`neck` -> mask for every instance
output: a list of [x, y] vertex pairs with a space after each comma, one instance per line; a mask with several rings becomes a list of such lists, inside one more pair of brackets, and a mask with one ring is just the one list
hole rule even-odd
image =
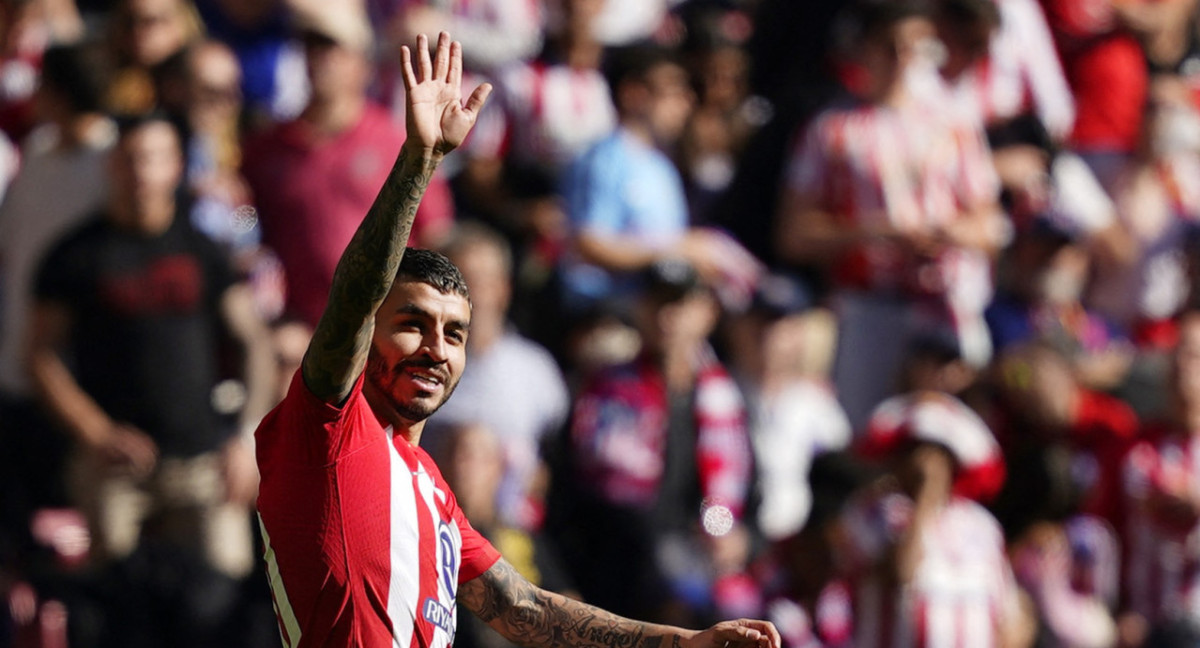
[[899, 78], [889, 83], [883, 84], [870, 90], [866, 94], [866, 98], [870, 103], [896, 108], [903, 106], [908, 100], [909, 95], [907, 91], [907, 87], [902, 78]]
[[136, 206], [127, 201], [116, 201], [110, 208], [116, 218], [116, 221], [121, 227], [151, 236], [161, 234], [169, 229], [174, 220], [175, 212], [175, 201], [171, 198]]
[[322, 98], [313, 98], [303, 112], [300, 118], [312, 126], [318, 131], [324, 134], [334, 135], [342, 133], [353, 127], [360, 119], [366, 107], [366, 98], [359, 94]]
[[394, 434], [402, 435], [412, 446], [418, 446], [425, 424], [424, 420], [413, 422], [400, 415], [390, 403], [385, 395], [381, 394], [368, 379], [363, 382], [363, 394], [381, 427], [391, 427]]
[[565, 63], [571, 68], [576, 70], [587, 69], [595, 69], [599, 68], [603, 52], [603, 45], [591, 37], [576, 34], [568, 33], [561, 40], [559, 47]]

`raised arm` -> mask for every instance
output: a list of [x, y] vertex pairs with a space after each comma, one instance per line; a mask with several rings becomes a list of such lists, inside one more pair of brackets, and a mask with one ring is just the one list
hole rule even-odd
[[508, 640], [529, 648], [780, 648], [780, 635], [770, 622], [742, 619], [721, 622], [703, 631], [646, 623], [624, 618], [593, 606], [535, 587], [502, 558], [485, 573], [461, 586], [459, 602]]
[[431, 62], [426, 36], [419, 35], [416, 48], [418, 66], [414, 72], [411, 52], [406, 45], [401, 51], [403, 77], [406, 90], [406, 140], [385, 183], [342, 256], [336, 269], [328, 302], [301, 364], [304, 381], [313, 394], [329, 403], [343, 403], [365, 365], [373, 330], [374, 314], [389, 291], [407, 243], [419, 201], [443, 156], [461, 143], [470, 130], [491, 89], [489, 84], [478, 86], [463, 105], [461, 92], [462, 48], [444, 32], [439, 37], [435, 56]]

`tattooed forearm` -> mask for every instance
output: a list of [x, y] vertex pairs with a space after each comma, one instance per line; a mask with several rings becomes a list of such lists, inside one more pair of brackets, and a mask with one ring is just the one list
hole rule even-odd
[[304, 380], [313, 394], [329, 402], [344, 401], [365, 363], [373, 327], [374, 313], [388, 293], [406, 246], [419, 203], [437, 165], [437, 159], [420, 155], [403, 147], [388, 178], [340, 259], [335, 272], [327, 306], [315, 330], [303, 363]]
[[681, 630], [627, 619], [600, 609], [536, 587], [521, 576], [506, 561], [501, 560], [486, 573], [462, 586], [459, 602], [512, 642], [529, 647], [611, 648], [681, 648]]

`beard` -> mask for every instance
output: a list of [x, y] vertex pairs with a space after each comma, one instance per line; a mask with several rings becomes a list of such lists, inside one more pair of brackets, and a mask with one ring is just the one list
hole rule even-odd
[[[402, 418], [413, 423], [418, 423], [428, 418], [444, 405], [456, 389], [460, 377], [452, 379], [444, 364], [425, 360], [410, 360], [388, 365], [381, 354], [373, 348], [368, 355], [364, 378], [383, 396], [390, 407]], [[405, 371], [409, 368], [420, 368], [439, 372], [444, 394], [435, 403], [423, 397], [407, 398], [397, 394], [396, 384], [398, 380], [407, 379]]]

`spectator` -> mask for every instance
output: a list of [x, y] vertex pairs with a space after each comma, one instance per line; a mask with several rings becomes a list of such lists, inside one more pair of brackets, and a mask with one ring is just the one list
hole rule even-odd
[[281, 0], [198, 0], [197, 7], [211, 37], [228, 45], [235, 54], [242, 72], [241, 92], [245, 100], [250, 130], [258, 130], [276, 122], [293, 119], [303, 109], [308, 91], [302, 51], [290, 37], [288, 3]]
[[747, 398], [761, 499], [756, 520], [758, 528], [768, 540], [779, 540], [800, 531], [808, 515], [813, 497], [807, 478], [811, 462], [822, 453], [845, 448], [850, 442], [852, 430], [828, 380], [828, 368], [835, 324], [827, 311], [812, 308], [811, 297], [800, 284], [783, 274], [764, 277], [748, 312], [731, 317], [728, 328], [729, 350], [733, 369]]
[[608, 85], [601, 70], [603, 46], [594, 35], [595, 18], [604, 3], [596, 0], [560, 0], [562, 20], [556, 32], [551, 35], [541, 56], [530, 62], [517, 62], [498, 70], [497, 78], [508, 129], [506, 161], [518, 165], [533, 165], [555, 174], [586, 149], [612, 131], [616, 118]]
[[992, 646], [1027, 645], [1031, 636], [1028, 619], [1023, 618], [1000, 527], [988, 511], [970, 500], [954, 494], [954, 484], [960, 470], [974, 461], [975, 450], [995, 442], [986, 426], [963, 419], [932, 418], [919, 406], [906, 410], [900, 427], [878, 426], [881, 431], [900, 429], [893, 438], [865, 436], [866, 443], [881, 442], [896, 489], [866, 494], [844, 513], [848, 578], [854, 595], [855, 647], [885, 646], [896, 640], [918, 646]]
[[[1077, 108], [1075, 122], [1066, 145], [1083, 156], [1104, 187], [1112, 186], [1127, 156], [1135, 150], [1148, 86], [1146, 59], [1139, 42], [1119, 17], [1125, 6], [1160, 4], [1147, 2], [1113, 3], [1104, 0], [1043, 0], [1043, 5]], [[1178, 4], [1179, 0], [1172, 0], [1169, 4]]]
[[[394, 154], [405, 138], [384, 110], [367, 99], [366, 92], [371, 70], [368, 56], [373, 39], [364, 15], [337, 6], [316, 5], [297, 10], [297, 30], [303, 39], [312, 95], [300, 117], [251, 138], [244, 148], [243, 172], [251, 187], [262, 224], [264, 242], [278, 254], [286, 277], [286, 312], [314, 327], [326, 301], [336, 262], [390, 170]], [[432, 183], [418, 213], [412, 236], [416, 245], [429, 246], [441, 241], [451, 226], [454, 211], [445, 182]]]
[[3, 323], [0, 327], [0, 401], [5, 453], [11, 462], [2, 472], [16, 480], [2, 488], [10, 502], [24, 495], [29, 499], [19, 504], [20, 519], [11, 520], [14, 531], [28, 524], [26, 507], [64, 504], [62, 464], [66, 449], [38, 409], [24, 361], [29, 331], [27, 327], [36, 268], [50, 244], [107, 204], [109, 189], [105, 164], [117, 135], [115, 125], [101, 113], [104, 84], [103, 70], [93, 52], [83, 46], [50, 47], [43, 58], [40, 84], [37, 94], [38, 125], [24, 143], [22, 165], [0, 207], [0, 265], [3, 269], [2, 305]]
[[694, 103], [685, 71], [666, 50], [638, 46], [614, 54], [607, 72], [619, 123], [617, 130], [591, 148], [575, 161], [564, 178], [564, 191], [574, 247], [564, 260], [563, 273], [567, 309], [578, 311], [605, 301], [628, 300], [635, 290], [637, 273], [663, 258], [683, 258], [713, 283], [730, 279], [735, 283], [749, 284], [757, 271], [756, 263], [734, 240], [711, 229], [689, 229], [689, 217], [681, 177], [664, 151], [678, 140]]
[[464, 52], [464, 62], [467, 68], [480, 72], [487, 72], [504, 65], [532, 58], [536, 53], [541, 43], [543, 16], [542, 0], [458, 0], [448, 3], [429, 0], [365, 0], [373, 23], [385, 26], [388, 42], [398, 44], [412, 42], [417, 34], [450, 31], [473, 45], [470, 52]]
[[1200, 216], [1200, 115], [1193, 103], [1189, 90], [1180, 77], [1163, 75], [1153, 80], [1139, 149], [1112, 189], [1117, 210], [1117, 222], [1135, 249], [1127, 263], [1098, 263], [1088, 299], [1095, 309], [1123, 327], [1141, 347], [1171, 348], [1173, 342], [1171, 332], [1172, 319], [1181, 309], [1191, 290], [1184, 255], [1185, 242]]
[[[854, 53], [864, 75], [863, 98], [831, 106], [810, 124], [792, 156], [774, 238], [780, 257], [793, 264], [809, 264], [824, 270], [833, 285], [833, 298], [839, 321], [838, 348], [833, 381], [852, 424], [862, 426], [870, 410], [891, 392], [908, 341], [917, 331], [940, 327], [954, 331], [965, 356], [978, 365], [986, 362], [990, 350], [981, 314], [992, 291], [988, 256], [1000, 244], [1005, 229], [996, 205], [998, 186], [982, 132], [933, 109], [911, 93], [907, 77], [918, 63], [919, 50], [933, 34], [931, 21], [920, 5], [911, 1], [864, 4], [858, 19]], [[886, 322], [893, 334], [880, 337], [877, 329]]]
[[[1003, 420], [993, 422], [1010, 465], [1016, 466], [1036, 459], [1053, 447], [1065, 447], [1073, 485], [1082, 495], [1080, 512], [1102, 518], [1116, 529], [1122, 528], [1120, 492], [1120, 468], [1123, 458], [1136, 439], [1139, 423], [1129, 405], [1112, 396], [1086, 388], [1078, 379], [1068, 359], [1051, 344], [1035, 341], [1006, 351], [998, 360], [996, 369]], [[998, 516], [1007, 520], [1022, 516], [1036, 517], [1037, 507], [1014, 491], [1001, 493], [995, 506]]]
[[1086, 240], [1051, 219], [1041, 219], [1029, 230], [1019, 235], [1004, 256], [1004, 280], [997, 296], [985, 313], [996, 349], [1001, 351], [1023, 342], [1044, 341], [1055, 346], [1068, 357], [1079, 380], [1090, 388], [1107, 389], [1121, 383], [1133, 358], [1130, 346], [1118, 329], [1097, 313], [1085, 306], [1084, 298], [1092, 261]]
[[203, 26], [191, 0], [120, 0], [113, 12], [110, 37], [117, 69], [108, 93], [107, 102], [109, 109], [117, 113], [134, 114], [162, 107], [164, 81], [171, 80], [163, 74], [171, 69], [172, 59], [181, 54], [187, 46], [202, 36]]
[[1189, 309], [1179, 320], [1179, 342], [1174, 351], [1169, 390], [1170, 403], [1169, 414], [1164, 420], [1147, 425], [1142, 440], [1133, 448], [1125, 462], [1123, 488], [1129, 511], [1125, 533], [1128, 561], [1123, 580], [1125, 608], [1142, 619], [1152, 628], [1175, 622], [1189, 625], [1192, 643], [1200, 638], [1196, 630], [1200, 623], [1199, 584], [1196, 579], [1198, 557], [1192, 545], [1200, 526], [1200, 478], [1197, 471], [1197, 421], [1200, 416], [1200, 329], [1200, 313]]
[[183, 72], [184, 120], [188, 127], [186, 180], [194, 198], [190, 210], [190, 219], [193, 226], [221, 245], [230, 256], [238, 273], [248, 278], [253, 289], [257, 310], [265, 320], [273, 320], [283, 312], [284, 279], [278, 258], [261, 244], [262, 230], [251, 200], [246, 182], [240, 172], [241, 160], [240, 121], [243, 105], [240, 92], [241, 72], [233, 52], [218, 41], [202, 41], [190, 47], [185, 55]]
[[643, 341], [642, 354], [632, 362], [604, 370], [587, 381], [576, 401], [569, 439], [570, 471], [563, 487], [575, 494], [560, 539], [566, 563], [575, 567], [575, 579], [585, 600], [663, 618], [670, 610], [694, 619], [712, 609], [715, 580], [738, 575], [747, 560], [747, 537], [742, 520], [751, 479], [752, 453], [743, 403], [737, 388], [706, 342], [719, 312], [713, 296], [688, 265], [662, 262], [651, 267], [636, 319]]
[[103, 213], [61, 240], [46, 257], [37, 276], [31, 321], [30, 370], [40, 398], [79, 445], [79, 459], [72, 469], [74, 494], [89, 520], [95, 557], [102, 561], [127, 557], [138, 545], [146, 518], [155, 515], [158, 540], [188, 551], [228, 577], [241, 578], [253, 567], [253, 546], [248, 514], [258, 481], [246, 436], [223, 426], [212, 406], [212, 390], [217, 378], [217, 322], [222, 322], [244, 349], [247, 402], [241, 413], [242, 430], [249, 430], [270, 404], [271, 354], [245, 285], [235, 283], [223, 256], [180, 217], [176, 197], [183, 165], [179, 139], [170, 123], [154, 115], [125, 123], [112, 158], [112, 200]]
[[865, 497], [870, 488], [876, 487], [882, 476], [872, 466], [854, 458], [849, 452], [831, 452], [815, 457], [805, 478], [811, 485], [813, 496], [812, 510], [802, 529], [772, 544], [756, 565], [756, 571], [764, 581], [764, 613], [775, 623], [787, 645], [800, 648], [844, 648], [853, 645], [854, 626], [853, 607], [850, 594], [839, 570], [842, 559], [840, 539], [846, 537], [843, 515], [850, 504]]
[[[504, 459], [495, 504], [500, 523], [530, 532], [539, 529], [544, 505], [544, 470], [539, 454], [542, 443], [559, 432], [569, 411], [567, 387], [549, 352], [513, 331], [508, 323], [507, 312], [512, 293], [512, 260], [506, 242], [492, 231], [478, 225], [464, 224], [454, 233], [443, 251], [461, 271], [471, 293], [472, 315], [468, 351], [473, 359], [453, 395], [429, 421], [430, 430], [448, 425], [480, 424], [493, 431]], [[444, 436], [432, 433], [424, 437], [434, 442]]]
[[[964, 106], [966, 112], [975, 116], [1000, 140], [1007, 140], [1001, 133], [1023, 116], [1032, 115], [1056, 142], [1062, 142], [1069, 134], [1074, 121], [1075, 106], [1043, 12], [1036, 0], [939, 0], [937, 14], [938, 37], [946, 44], [947, 59], [941, 68], [943, 77], [950, 83], [953, 100]], [[992, 139], [993, 148], [1000, 148], [1008, 142]]]

